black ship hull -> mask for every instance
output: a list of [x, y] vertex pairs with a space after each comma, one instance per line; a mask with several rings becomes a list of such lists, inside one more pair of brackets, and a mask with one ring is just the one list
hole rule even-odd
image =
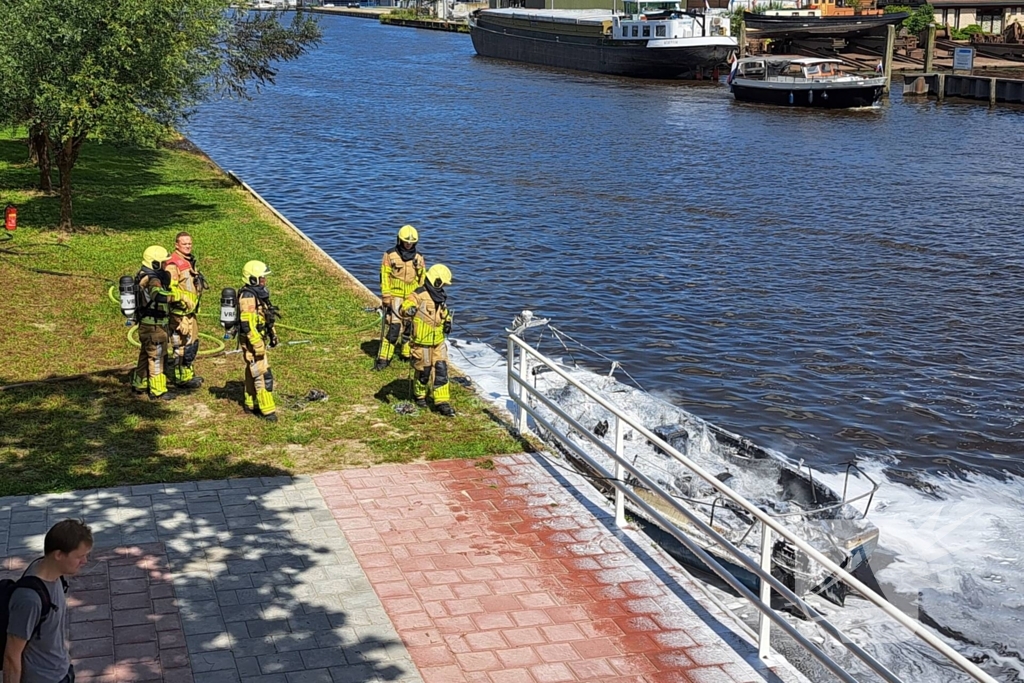
[[744, 84], [740, 82], [735, 82], [730, 86], [736, 101], [752, 102], [790, 107], [804, 107], [834, 109], [868, 107], [879, 101], [882, 95], [883, 86], [874, 84], [866, 85], [853, 85], [842, 87], [797, 88], [771, 87]]
[[895, 13], [869, 16], [865, 15], [820, 17], [782, 16], [773, 16], [744, 12], [744, 21], [748, 36], [752, 38], [797, 39], [816, 37], [851, 37], [863, 35], [880, 34], [884, 35], [886, 28], [889, 24], [897, 25], [907, 18], [908, 13]]
[[483, 19], [470, 20], [470, 33], [475, 50], [481, 56], [574, 70], [628, 77], [659, 79], [675, 79], [698, 78], [725, 64], [729, 56], [735, 49], [735, 40], [721, 37], [685, 39], [685, 43], [677, 47], [648, 48], [645, 41], [629, 42], [579, 36], [563, 36], [541, 31], [516, 31], [500, 26], [490, 27]]

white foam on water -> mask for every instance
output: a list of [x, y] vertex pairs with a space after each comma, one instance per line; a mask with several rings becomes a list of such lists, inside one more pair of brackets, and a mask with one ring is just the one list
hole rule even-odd
[[[946, 632], [941, 637], [967, 657], [981, 662], [985, 670], [1002, 682], [1024, 681], [1024, 479], [1012, 476], [1001, 481], [982, 475], [959, 479], [928, 473], [919, 473], [914, 486], [888, 481], [885, 462], [858, 463], [870, 477], [883, 483], [873, 500], [867, 517], [880, 529], [879, 555], [893, 556], [892, 563], [877, 568], [876, 575], [889, 599], [903, 605], [914, 619], [926, 615]], [[906, 680], [936, 683], [967, 680], [964, 675], [938, 659], [933, 650], [866, 601], [852, 597], [841, 610], [825, 605], [831, 621]], [[484, 343], [455, 341], [452, 355], [454, 363], [467, 372], [486, 397], [505, 410], [514, 411], [514, 404], [508, 397], [504, 357]], [[844, 473], [815, 472], [814, 476], [841, 493]], [[867, 482], [850, 481], [852, 493], [867, 489]], [[846, 655], [828, 647], [836, 656], [848, 661]], [[799, 627], [811, 633], [814, 627], [804, 624]]]

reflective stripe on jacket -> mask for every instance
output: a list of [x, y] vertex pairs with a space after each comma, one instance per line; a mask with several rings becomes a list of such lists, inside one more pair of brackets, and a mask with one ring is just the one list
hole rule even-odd
[[392, 297], [405, 298], [414, 292], [418, 287], [422, 286], [425, 279], [425, 260], [419, 253], [410, 261], [404, 261], [394, 248], [385, 253], [382, 260], [380, 277], [382, 297]]
[[425, 288], [421, 287], [406, 298], [402, 305], [402, 312], [405, 317], [412, 316], [413, 324], [412, 343], [421, 346], [437, 346], [445, 341], [444, 326], [445, 322], [451, 320], [451, 313], [444, 304], [439, 305], [435, 303]]

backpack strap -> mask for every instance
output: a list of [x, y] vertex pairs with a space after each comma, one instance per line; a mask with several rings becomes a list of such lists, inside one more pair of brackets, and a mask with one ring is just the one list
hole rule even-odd
[[[41, 614], [39, 622], [36, 626], [32, 634], [32, 638], [38, 638], [43, 624], [53, 611], [56, 611], [56, 607], [52, 602], [48, 589], [43, 580], [35, 576], [23, 576], [16, 583], [14, 590], [21, 588], [33, 590], [37, 595], [41, 602]], [[65, 592], [67, 584], [62, 575], [62, 583], [65, 587]]]

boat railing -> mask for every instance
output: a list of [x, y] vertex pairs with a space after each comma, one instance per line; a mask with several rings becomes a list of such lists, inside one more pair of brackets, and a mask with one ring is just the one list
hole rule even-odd
[[[584, 462], [614, 488], [615, 524], [626, 527], [625, 506], [626, 499], [680, 542], [760, 613], [756, 639], [759, 658], [770, 658], [770, 631], [773, 623], [840, 680], [849, 683], [857, 683], [857, 679], [814, 642], [795, 628], [770, 602], [773, 590], [886, 682], [899, 683], [901, 679], [830, 622], [824, 614], [798, 596], [771, 573], [773, 559], [772, 546], [773, 534], [785, 539], [934, 650], [949, 663], [978, 682], [991, 683], [995, 680], [920, 624], [896, 608], [884, 598], [841, 567], [779, 521], [743, 497], [634, 418], [560, 367], [512, 332], [507, 339], [507, 390], [515, 405], [515, 429], [525, 434], [529, 418], [559, 441], [560, 446]], [[625, 433], [629, 427], [719, 492], [719, 496], [750, 514], [761, 526], [759, 558], [749, 556], [652, 480], [624, 456]], [[614, 446], [610, 445], [531, 384], [531, 367], [552, 371], [614, 417]], [[689, 522], [737, 562], [759, 578], [760, 590], [756, 595], [698, 543], [636, 492], [627, 477], [642, 485], [678, 515]], [[568, 433], [585, 440], [615, 463], [613, 475]], [[541, 405], [570, 428], [565, 433], [540, 410]]]

